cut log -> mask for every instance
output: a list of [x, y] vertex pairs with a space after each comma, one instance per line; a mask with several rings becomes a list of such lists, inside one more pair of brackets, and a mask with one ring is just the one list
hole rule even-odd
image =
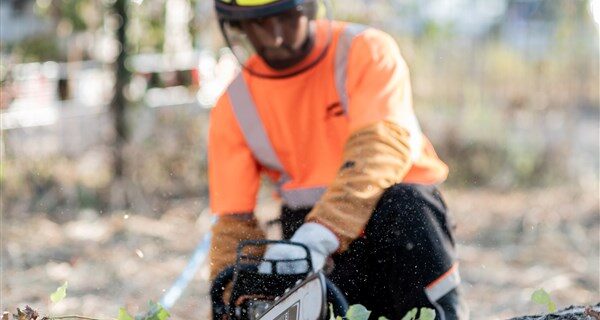
[[517, 317], [509, 320], [600, 320], [600, 302], [594, 306], [571, 306], [553, 313], [542, 315], [527, 316]]

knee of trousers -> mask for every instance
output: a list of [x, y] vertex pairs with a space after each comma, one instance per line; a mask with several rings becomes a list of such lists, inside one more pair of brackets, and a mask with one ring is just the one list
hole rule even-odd
[[381, 238], [384, 242], [399, 243], [412, 238], [421, 236], [425, 233], [432, 231], [433, 225], [438, 225], [445, 222], [445, 205], [439, 196], [436, 188], [432, 186], [413, 184], [396, 184], [385, 191], [378, 203], [372, 217], [367, 226], [365, 233], [372, 238]]

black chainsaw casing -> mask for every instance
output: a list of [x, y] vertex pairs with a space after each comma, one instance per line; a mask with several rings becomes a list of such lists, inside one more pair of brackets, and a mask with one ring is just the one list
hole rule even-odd
[[[211, 293], [213, 320], [254, 320], [271, 306], [276, 299], [284, 295], [286, 291], [303, 281], [313, 272], [310, 251], [304, 244], [281, 240], [254, 240], [252, 241], [242, 241], [238, 247], [236, 263], [222, 271], [215, 279], [212, 284]], [[255, 256], [245, 253], [249, 247], [264, 247], [272, 244], [283, 244], [302, 247], [306, 252], [306, 257], [299, 259], [291, 259], [273, 260]], [[348, 306], [342, 293], [327, 279], [327, 296], [333, 303], [334, 308], [338, 314], [344, 314]], [[306, 273], [292, 274], [277, 274], [277, 264], [282, 263], [296, 262], [304, 261], [308, 267]], [[263, 262], [270, 262], [272, 267], [270, 274], [258, 273], [258, 265]], [[224, 292], [231, 283], [231, 293], [227, 302], [224, 301]]]

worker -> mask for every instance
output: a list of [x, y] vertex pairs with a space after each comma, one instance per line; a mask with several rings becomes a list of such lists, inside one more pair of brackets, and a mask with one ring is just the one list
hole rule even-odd
[[[306, 245], [310, 249], [314, 270], [320, 270], [333, 261], [333, 269], [328, 276], [347, 296], [349, 302], [363, 304], [377, 316], [399, 319], [413, 307], [430, 307], [437, 311], [438, 319], [463, 319], [467, 316], [459, 291], [460, 280], [453, 234], [455, 225], [436, 186], [445, 180], [449, 169], [437, 156], [430, 142], [421, 130], [413, 109], [409, 70], [391, 36], [377, 29], [327, 18], [329, 4], [316, 0], [214, 0], [221, 30], [228, 45], [243, 67], [211, 111], [208, 151], [210, 200], [211, 209], [219, 218], [212, 228], [213, 237], [210, 254], [212, 278], [234, 262], [238, 243], [243, 240], [261, 239], [265, 237], [254, 215], [261, 177], [266, 177], [274, 182], [282, 202], [281, 217], [284, 238]], [[264, 257], [270, 259], [300, 258], [303, 254], [282, 243], [267, 248]], [[292, 262], [278, 265], [278, 273], [306, 272], [306, 266]], [[273, 270], [265, 262], [258, 267], [261, 272]]]

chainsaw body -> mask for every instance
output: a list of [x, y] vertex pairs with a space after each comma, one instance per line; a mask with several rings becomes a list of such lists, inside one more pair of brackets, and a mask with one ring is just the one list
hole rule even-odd
[[[213, 315], [213, 320], [238, 320], [299, 319], [299, 314], [305, 314], [302, 319], [318, 320], [325, 319], [328, 304], [331, 303], [336, 314], [345, 314], [348, 306], [345, 298], [339, 289], [320, 272], [313, 273], [310, 252], [305, 245], [288, 241], [264, 240], [256, 241], [242, 241], [238, 247], [236, 263], [222, 271], [213, 281], [211, 292]], [[307, 254], [304, 258], [296, 259], [273, 260], [255, 256], [245, 253], [249, 247], [264, 246], [277, 243], [293, 246], [301, 246]], [[306, 273], [292, 274], [281, 274], [277, 272], [277, 265], [281, 263], [306, 263], [307, 269]], [[272, 272], [268, 274], [258, 273], [258, 265], [264, 262], [270, 263]], [[231, 285], [231, 293], [226, 302], [224, 298], [225, 289]]]

